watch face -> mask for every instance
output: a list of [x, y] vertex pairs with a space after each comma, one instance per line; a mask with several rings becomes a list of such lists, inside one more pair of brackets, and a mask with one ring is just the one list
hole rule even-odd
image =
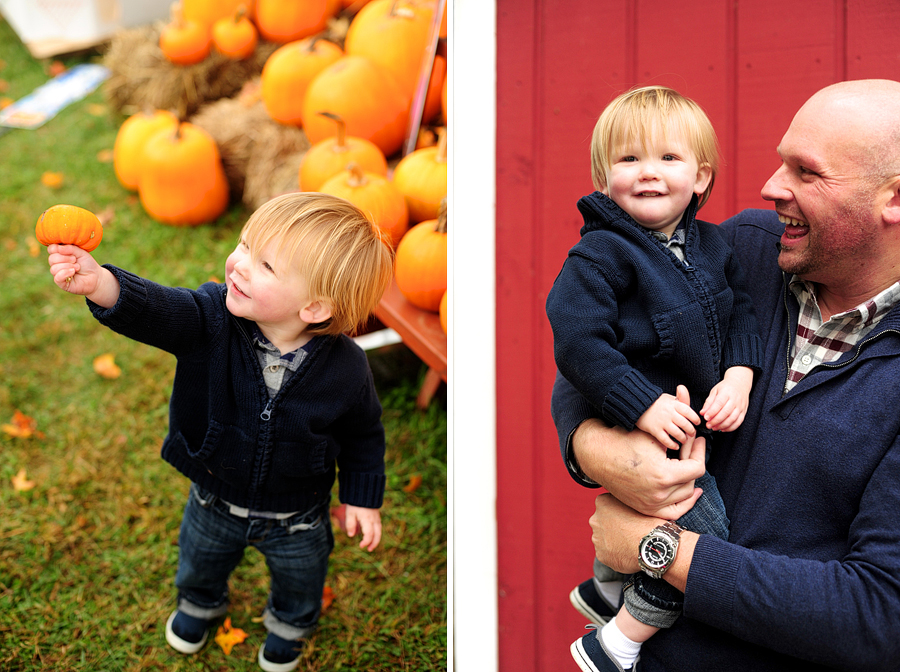
[[651, 569], [661, 569], [666, 567], [673, 561], [675, 554], [675, 547], [671, 539], [659, 534], [651, 534], [642, 541], [640, 548], [640, 556], [644, 563]]

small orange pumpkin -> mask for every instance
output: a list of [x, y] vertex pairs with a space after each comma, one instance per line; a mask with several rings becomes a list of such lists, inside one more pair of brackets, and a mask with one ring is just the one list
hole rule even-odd
[[174, 130], [178, 124], [178, 118], [171, 112], [164, 110], [155, 110], [136, 113], [125, 120], [117, 133], [113, 149], [113, 165], [116, 177], [122, 186], [131, 191], [137, 191], [138, 187], [140, 170], [143, 164], [143, 148], [148, 138], [159, 130], [168, 129]]
[[385, 176], [364, 172], [357, 164], [351, 164], [348, 168], [326, 181], [320, 189], [321, 192], [342, 198], [354, 204], [383, 232], [390, 238], [391, 247], [395, 248], [408, 228], [408, 214], [404, 197]]
[[346, 169], [350, 163], [355, 163], [365, 172], [386, 176], [388, 167], [385, 156], [377, 146], [365, 139], [346, 135], [346, 126], [341, 116], [326, 112], [320, 112], [319, 114], [335, 122], [337, 126], [337, 135], [322, 141], [311, 147], [303, 157], [299, 170], [299, 186], [302, 191], [318, 191], [327, 180]]
[[409, 102], [396, 83], [382, 68], [367, 58], [359, 56], [344, 56], [320, 72], [309, 84], [303, 104], [304, 129], [310, 142], [314, 144], [331, 136], [333, 132], [332, 122], [317, 115], [319, 111], [326, 110], [341, 116], [345, 123], [347, 134], [369, 140], [379, 147], [386, 156], [390, 156], [400, 149], [406, 134], [409, 111]]
[[426, 92], [426, 96], [423, 109], [422, 119], [423, 123], [427, 123], [437, 116], [442, 110], [442, 92], [446, 79], [446, 60], [441, 55], [435, 55], [431, 75]]
[[212, 27], [212, 40], [217, 50], [225, 56], [234, 60], [242, 60], [252, 55], [255, 51], [258, 41], [258, 33], [256, 27], [249, 19], [246, 5], [241, 4], [233, 15], [224, 17], [216, 21]]
[[159, 131], [149, 138], [144, 147], [144, 164], [139, 183], [139, 195], [141, 203], [150, 216], [160, 222], [173, 225], [196, 225], [216, 219], [226, 209], [229, 199], [229, 188], [215, 140], [205, 130], [188, 122], [181, 122], [174, 131], [167, 130]]
[[317, 75], [344, 55], [340, 47], [332, 42], [314, 37], [289, 43], [280, 47], [268, 57], [261, 73], [261, 95], [267, 111], [272, 118], [282, 124], [299, 126], [303, 125], [303, 104], [308, 86]]
[[447, 289], [447, 222], [446, 199], [443, 199], [437, 219], [424, 221], [410, 228], [397, 247], [395, 262], [395, 279], [398, 288], [408, 301], [419, 308], [433, 312], [439, 312], [440, 303]]
[[336, 15], [341, 9], [341, 0], [257, 0], [255, 15], [260, 34], [267, 40], [279, 43], [286, 43], [314, 35], [327, 29], [328, 20]]
[[211, 36], [209, 26], [201, 23], [185, 19], [179, 3], [173, 3], [171, 10], [171, 20], [161, 31], [159, 39], [159, 45], [166, 59], [177, 65], [189, 65], [201, 62], [209, 55], [211, 48]]
[[381, 66], [395, 78], [404, 94], [411, 100], [416, 88], [421, 67], [430, 36], [433, 16], [433, 2], [426, 5], [406, 0], [372, 0], [359, 11], [349, 26], [345, 41], [345, 50], [348, 55], [364, 56]]
[[100, 244], [103, 234], [103, 228], [101, 222], [95, 214], [85, 209], [76, 206], [64, 204], [58, 204], [49, 208], [42, 213], [37, 222], [35, 231], [38, 241], [45, 246], [52, 244], [68, 244], [75, 245], [90, 253]]
[[438, 146], [427, 147], [413, 151], [403, 158], [396, 166], [393, 175], [393, 182], [406, 198], [411, 221], [418, 222], [436, 218], [442, 200], [447, 194], [447, 184], [446, 129], [441, 129]]

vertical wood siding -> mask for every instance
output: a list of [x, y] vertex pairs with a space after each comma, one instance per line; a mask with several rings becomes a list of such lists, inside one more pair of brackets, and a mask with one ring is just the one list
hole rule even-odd
[[612, 97], [634, 85], [659, 84], [670, 86], [697, 100], [705, 108], [718, 132], [724, 161], [713, 195], [700, 217], [716, 222], [746, 207], [770, 207], [758, 197], [762, 185], [779, 164], [775, 148], [796, 110], [815, 90], [838, 80], [874, 77], [900, 79], [900, 3], [892, 0], [696, 0], [686, 3], [661, 3], [644, 0], [497, 0], [497, 35], [496, 230], [498, 515], [500, 662], [501, 671], [553, 671], [572, 668], [567, 646], [583, 632], [583, 621], [568, 604], [568, 590], [590, 575], [592, 552], [588, 522], [594, 494], [574, 484], [563, 467], [549, 410], [554, 367], [551, 334], [543, 309], [547, 293], [570, 247], [576, 242], [581, 221], [574, 203], [590, 189], [589, 139], [596, 118]]

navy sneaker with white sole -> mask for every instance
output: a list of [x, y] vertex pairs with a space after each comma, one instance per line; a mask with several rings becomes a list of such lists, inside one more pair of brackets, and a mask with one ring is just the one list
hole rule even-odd
[[569, 599], [575, 609], [591, 622], [599, 626], [604, 625], [616, 615], [617, 611], [616, 606], [609, 603], [596, 590], [594, 579], [590, 578], [578, 585], [570, 592]]
[[[625, 672], [625, 668], [609, 653], [602, 641], [599, 629], [593, 629], [592, 626], [588, 626], [592, 630], [571, 644], [570, 651], [573, 658], [583, 672]], [[627, 669], [633, 672], [638, 672], [638, 664], [640, 657], [639, 655], [632, 667]]]
[[286, 640], [270, 632], [264, 644], [260, 647], [258, 655], [258, 663], [263, 672], [292, 672], [299, 664], [301, 654], [305, 645], [305, 640]]
[[179, 611], [175, 609], [169, 617], [166, 624], [166, 642], [177, 651], [184, 654], [193, 654], [199, 651], [206, 643], [211, 621], [194, 617]]

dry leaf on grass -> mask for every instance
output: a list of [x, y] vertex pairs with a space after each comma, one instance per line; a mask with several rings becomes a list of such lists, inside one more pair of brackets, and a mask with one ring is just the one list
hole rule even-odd
[[44, 438], [44, 434], [36, 430], [36, 420], [16, 409], [11, 424], [6, 424], [0, 425], [0, 429], [6, 434], [15, 438], [29, 438], [33, 436], [37, 438]]
[[113, 353], [106, 353], [97, 357], [93, 361], [93, 368], [96, 373], [102, 377], [108, 379], [117, 379], [121, 374], [121, 368], [115, 364]]
[[248, 637], [247, 633], [239, 628], [233, 628], [230, 617], [227, 617], [223, 625], [218, 628], [214, 641], [222, 648], [226, 655], [230, 655], [233, 646], [242, 642]]
[[64, 179], [64, 173], [47, 171], [42, 174], [41, 179], [41, 183], [46, 186], [52, 188], [58, 188], [62, 186]]
[[323, 613], [330, 607], [333, 602], [335, 598], [334, 592], [330, 586], [324, 586], [323, 592], [321, 610]]
[[36, 482], [27, 479], [26, 470], [21, 468], [18, 473], [11, 477], [12, 484], [15, 491], [20, 492], [31, 490], [36, 486]]
[[420, 486], [422, 482], [422, 476], [418, 474], [415, 474], [411, 476], [408, 484], [402, 488], [405, 493], [410, 494], [416, 491]]

